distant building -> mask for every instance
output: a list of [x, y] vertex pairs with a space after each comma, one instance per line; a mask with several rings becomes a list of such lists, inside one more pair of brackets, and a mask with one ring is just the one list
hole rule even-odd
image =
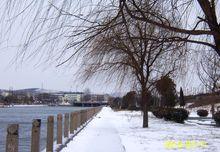
[[0, 103], [4, 103], [4, 98], [1, 94], [0, 97]]
[[1, 95], [5, 97], [8, 96], [9, 96], [10, 92], [9, 94], [9, 91], [1, 91]]
[[109, 95], [105, 94], [92, 94], [91, 97], [91, 102], [94, 102], [103, 103], [108, 101]]
[[71, 104], [74, 102], [81, 102], [81, 101], [83, 94], [82, 92], [69, 92], [67, 93], [63, 93], [62, 101], [65, 103], [68, 102]]
[[0, 102], [0, 108], [2, 108], [6, 105], [4, 103]]
[[58, 96], [53, 94], [45, 93], [41, 93], [34, 96], [34, 101], [35, 103], [46, 104], [57, 104], [59, 101]]

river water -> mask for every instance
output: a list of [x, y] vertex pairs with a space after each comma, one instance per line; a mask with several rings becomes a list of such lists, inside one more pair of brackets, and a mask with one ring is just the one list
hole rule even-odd
[[[19, 124], [19, 152], [30, 152], [31, 138], [31, 134], [32, 120], [35, 119], [41, 119], [41, 140], [40, 147], [41, 145], [41, 150], [45, 149], [46, 145], [46, 125], [47, 117], [50, 115], [56, 116], [59, 113], [63, 113], [61, 114], [77, 111], [86, 108], [78, 107], [64, 107], [56, 106], [58, 107], [42, 106], [17, 106], [19, 107], [4, 108], [0, 108], [0, 152], [4, 152], [5, 151], [6, 139], [7, 125], [15, 123]], [[56, 133], [56, 125], [54, 125], [54, 133]], [[55, 120], [54, 124], [56, 124], [56, 118], [53, 119]]]

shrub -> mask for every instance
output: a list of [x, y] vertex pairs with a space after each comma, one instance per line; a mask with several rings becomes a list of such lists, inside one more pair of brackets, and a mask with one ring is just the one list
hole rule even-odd
[[199, 109], [201, 110], [197, 110], [197, 115], [201, 117], [207, 117], [208, 115], [208, 111], [203, 109]]
[[214, 119], [216, 123], [217, 126], [220, 126], [220, 111], [216, 112], [214, 115]]
[[172, 107], [174, 107], [176, 103], [176, 85], [172, 79], [167, 75], [166, 76], [162, 76], [159, 80], [157, 80], [155, 85], [158, 92], [162, 97], [162, 102], [163, 106]]
[[164, 119], [169, 121], [172, 120], [173, 120], [173, 113], [175, 109], [173, 108], [166, 108], [164, 111]]
[[184, 123], [184, 119], [185, 121], [188, 117], [189, 113], [187, 110], [180, 108], [158, 108], [156, 109], [155, 109], [151, 112], [158, 118], [164, 118], [165, 120], [172, 121], [179, 123]]
[[136, 109], [137, 95], [135, 91], [131, 91], [129, 92], [124, 96], [123, 96], [122, 100], [121, 109], [126, 109], [131, 110]]
[[135, 105], [130, 105], [128, 108], [128, 110], [132, 110], [137, 111], [141, 110], [140, 107], [136, 107]]
[[184, 120], [188, 119], [189, 112], [186, 110], [182, 108], [178, 108], [174, 110], [172, 117], [173, 121], [177, 122], [178, 123], [184, 123]]
[[181, 107], [184, 107], [185, 105], [184, 95], [183, 92], [182, 87], [180, 88], [180, 92], [179, 103]]
[[156, 108], [152, 110], [153, 115], [158, 118], [163, 118], [164, 116], [164, 109], [160, 108]]

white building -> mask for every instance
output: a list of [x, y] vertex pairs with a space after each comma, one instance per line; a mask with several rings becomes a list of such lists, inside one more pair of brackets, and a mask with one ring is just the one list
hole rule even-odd
[[1, 95], [5, 97], [8, 96], [9, 96], [10, 93], [7, 91], [3, 91], [2, 90]]
[[67, 92], [69, 93], [64, 93], [63, 96], [62, 101], [65, 103], [69, 102], [70, 103], [77, 102], [81, 102], [82, 97], [83, 93], [79, 92]]

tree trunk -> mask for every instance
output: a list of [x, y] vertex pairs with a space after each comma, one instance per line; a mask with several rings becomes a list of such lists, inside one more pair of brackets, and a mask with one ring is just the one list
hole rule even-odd
[[149, 109], [148, 104], [149, 106], [148, 101], [148, 94], [146, 89], [144, 88], [145, 89], [142, 88], [141, 98], [142, 100], [142, 104], [143, 118], [143, 128], [147, 128], [148, 126], [148, 107]]
[[212, 118], [214, 118], [214, 115], [215, 111], [214, 104], [211, 105], [211, 110]]
[[215, 42], [216, 47], [215, 50], [218, 54], [220, 57], [220, 25], [218, 23], [216, 13], [216, 8], [215, 4], [214, 4], [211, 2], [207, 0], [197, 0], [200, 6], [203, 11], [204, 15], [205, 13], [205, 17], [207, 24], [208, 24], [210, 29], [213, 33], [213, 38]]
[[147, 104], [145, 104], [143, 110], [144, 108], [143, 113], [143, 128], [147, 128], [148, 126], [148, 108]]

